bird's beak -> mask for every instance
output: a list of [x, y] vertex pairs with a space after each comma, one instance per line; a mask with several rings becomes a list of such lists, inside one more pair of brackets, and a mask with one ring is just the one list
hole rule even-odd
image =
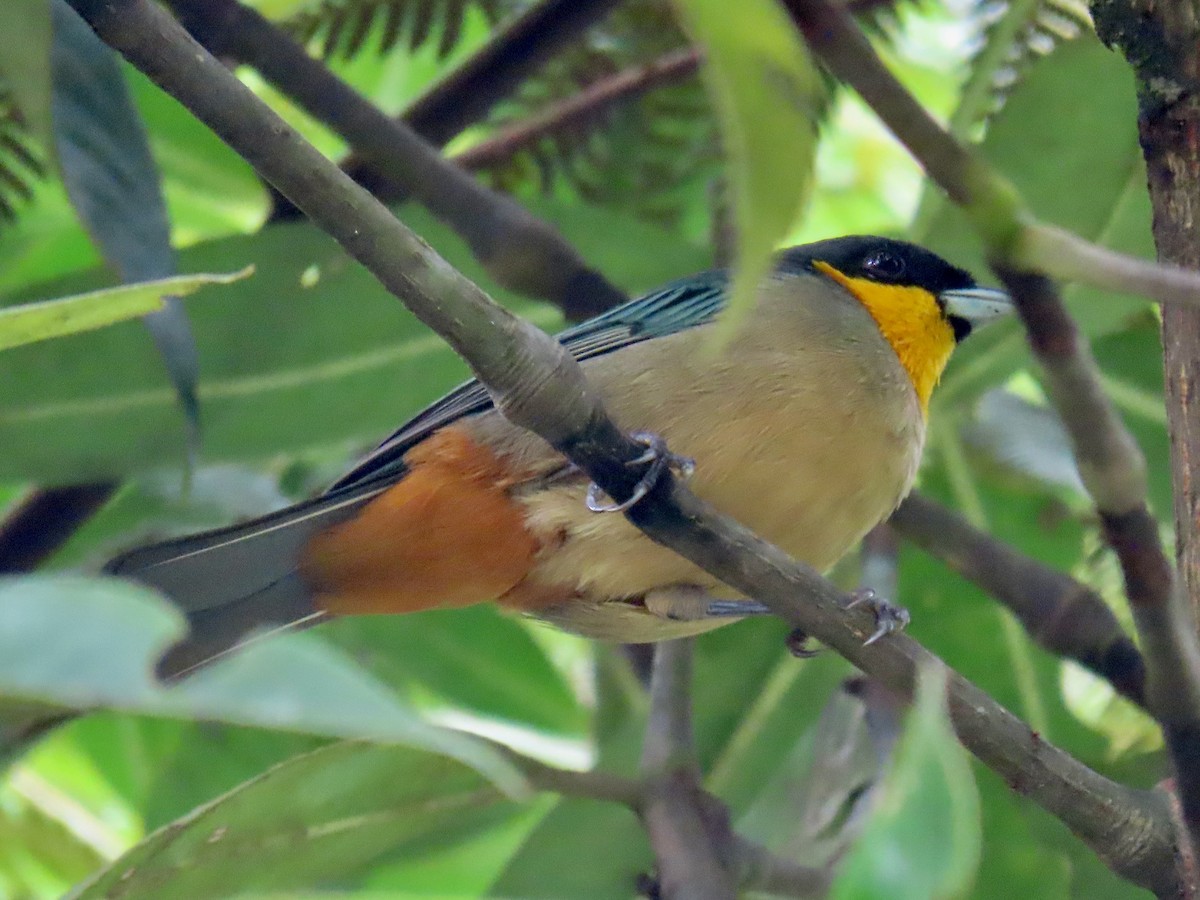
[[1014, 306], [1008, 294], [1000, 289], [975, 287], [971, 288], [944, 290], [939, 295], [939, 300], [943, 307], [946, 317], [953, 329], [956, 341], [960, 341], [978, 328], [999, 317], [1011, 314], [1014, 310]]
[[1008, 294], [1003, 289], [976, 287], [942, 291], [939, 295], [947, 316], [964, 320], [974, 328], [985, 324], [999, 317], [1011, 314], [1015, 309]]

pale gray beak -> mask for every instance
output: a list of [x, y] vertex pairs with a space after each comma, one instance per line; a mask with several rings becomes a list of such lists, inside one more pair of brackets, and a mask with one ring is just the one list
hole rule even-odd
[[1014, 313], [1014, 306], [1008, 294], [1003, 290], [992, 288], [975, 287], [942, 291], [938, 297], [953, 328], [956, 339], [960, 341], [976, 329], [999, 317]]

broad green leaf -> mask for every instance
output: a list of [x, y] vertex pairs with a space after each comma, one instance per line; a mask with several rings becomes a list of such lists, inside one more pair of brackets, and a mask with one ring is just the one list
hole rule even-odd
[[386, 688], [327, 645], [307, 635], [281, 636], [258, 644], [168, 689], [156, 684], [151, 673], [154, 658], [182, 631], [178, 616], [150, 592], [115, 580], [41, 576], [0, 580], [0, 716], [9, 703], [41, 702], [65, 710], [111, 709], [176, 718], [213, 720], [325, 736], [400, 743], [447, 755], [475, 767], [509, 790], [520, 790], [524, 780], [504, 759], [470, 736], [430, 725]]
[[794, 25], [776, 0], [742, 0], [734, 16], [724, 0], [675, 0], [683, 29], [705, 50], [704, 75], [719, 118], [734, 196], [737, 253], [728, 321], [731, 328], [739, 316], [751, 314], [755, 289], [769, 267], [771, 254], [793, 226], [807, 194], [816, 146], [817, 110], [823, 86]]
[[968, 760], [951, 727], [945, 703], [946, 674], [942, 668], [921, 672], [916, 700], [898, 745], [893, 764], [878, 792], [875, 809], [861, 836], [841, 867], [831, 895], [836, 898], [883, 898], [899, 900], [966, 896], [974, 880], [981, 855], [980, 799]]
[[402, 689], [433, 692], [455, 707], [552, 733], [580, 735], [587, 721], [584, 708], [524, 625], [489, 604], [463, 609], [434, 611], [401, 617], [372, 617], [341, 620], [328, 627], [329, 638], [382, 681]]
[[[167, 277], [177, 272], [158, 169], [150, 152], [145, 129], [125, 81], [117, 56], [63, 0], [53, 0], [52, 11], [54, 21], [53, 70], [54, 139], [64, 184], [81, 221], [106, 260], [125, 282]], [[200, 423], [196, 391], [199, 366], [196, 345], [183, 304], [178, 299], [167, 297], [162, 308], [147, 314], [143, 319], [165, 364], [187, 422], [187, 445], [189, 460], [198, 452]]]
[[189, 295], [205, 285], [228, 284], [249, 276], [254, 268], [249, 266], [241, 271], [227, 274], [199, 274], [173, 277], [134, 283], [72, 296], [24, 304], [0, 309], [0, 350], [99, 328], [162, 309], [165, 297]]
[[517, 813], [521, 807], [506, 799], [476, 771], [457, 761], [413, 748], [373, 747], [351, 742], [342, 742], [287, 761], [154, 833], [71, 895], [79, 900], [103, 898], [222, 897], [251, 891], [312, 888], [362, 873], [368, 865], [432, 841], [460, 841]]
[[52, 0], [7, 0], [4, 18], [4, 27], [0, 29], [0, 84], [13, 98], [30, 132], [43, 151], [49, 151], [51, 144], [51, 91], [50, 52], [52, 33], [50, 8]]
[[542, 820], [493, 886], [489, 896], [553, 900], [570, 897], [592, 900], [623, 900], [635, 896], [638, 875], [652, 870], [653, 860], [648, 842], [633, 812], [611, 803], [564, 797]]
[[[269, 227], [253, 237], [216, 240], [181, 252], [181, 266], [188, 271], [229, 271], [253, 262], [257, 276], [188, 301], [203, 363], [199, 392], [205, 424], [205, 455], [209, 461], [256, 458], [354, 439], [365, 444], [384, 435], [468, 375], [465, 365], [329, 239], [305, 223]], [[181, 444], [173, 396], [149, 341], [135, 325], [125, 324], [35, 347], [17, 348], [0, 356], [0, 444], [0, 478], [55, 483], [119, 476], [177, 460]], [[708, 266], [707, 254], [664, 233], [600, 211], [577, 208], [557, 217], [558, 206], [541, 207], [582, 249], [590, 262], [636, 292]], [[414, 209], [403, 216], [470, 277], [491, 287], [459, 240]], [[513, 308], [544, 327], [558, 327], [558, 311], [494, 291]], [[100, 272], [39, 288], [41, 296], [79, 291], [103, 283]]]

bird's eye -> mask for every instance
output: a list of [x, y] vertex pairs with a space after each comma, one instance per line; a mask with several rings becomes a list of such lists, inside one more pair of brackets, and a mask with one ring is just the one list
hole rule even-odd
[[905, 272], [906, 266], [904, 260], [897, 256], [885, 251], [879, 251], [868, 256], [862, 264], [864, 272], [871, 277], [890, 281], [899, 279]]

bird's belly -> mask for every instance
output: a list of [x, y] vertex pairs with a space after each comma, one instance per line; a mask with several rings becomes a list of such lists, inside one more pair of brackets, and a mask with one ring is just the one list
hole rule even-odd
[[[751, 409], [724, 420], [723, 433], [700, 432], [692, 422], [714, 422], [714, 418], [681, 415], [661, 431], [674, 451], [695, 456], [698, 467], [689, 486], [702, 498], [800, 560], [824, 572], [894, 508], [912, 483], [923, 440], [923, 422], [908, 415], [846, 414], [815, 427], [786, 426], [782, 423], [813, 421], [780, 409], [777, 403], [765, 406], [760, 417]], [[564, 593], [596, 602], [639, 597], [656, 588], [674, 584], [698, 584], [723, 597], [738, 594], [672, 551], [649, 540], [620, 514], [590, 513], [584, 504], [585, 479], [578, 479], [525, 495], [529, 524], [544, 546], [528, 582], [554, 589], [534, 595], [561, 602]]]

